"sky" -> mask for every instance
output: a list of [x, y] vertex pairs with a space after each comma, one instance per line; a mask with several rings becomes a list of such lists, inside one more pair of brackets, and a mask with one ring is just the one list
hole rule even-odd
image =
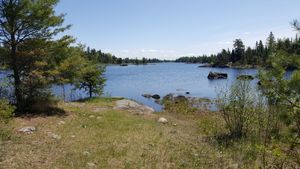
[[291, 22], [295, 19], [300, 19], [300, 0], [84, 0], [61, 0], [56, 7], [57, 13], [65, 13], [65, 24], [72, 24], [71, 29], [64, 33], [74, 36], [78, 42], [97, 49], [114, 54], [118, 57], [140, 58], [145, 57], [149, 58], [170, 59], [175, 59], [181, 56], [195, 56], [220, 52], [224, 48], [232, 48], [233, 41], [238, 38], [242, 39], [246, 46], [254, 46], [257, 40], [265, 40], [271, 31], [274, 33], [276, 38], [290, 37], [294, 37], [296, 33], [291, 26]]

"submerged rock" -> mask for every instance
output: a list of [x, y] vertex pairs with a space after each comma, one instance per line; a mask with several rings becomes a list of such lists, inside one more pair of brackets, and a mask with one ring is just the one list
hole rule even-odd
[[214, 72], [210, 72], [208, 76], [208, 79], [212, 80], [217, 79], [227, 79], [228, 78], [228, 74], [226, 73]]
[[254, 80], [254, 77], [250, 75], [241, 75], [236, 78], [239, 80]]
[[143, 97], [150, 99], [152, 96], [151, 94], [142, 94]]

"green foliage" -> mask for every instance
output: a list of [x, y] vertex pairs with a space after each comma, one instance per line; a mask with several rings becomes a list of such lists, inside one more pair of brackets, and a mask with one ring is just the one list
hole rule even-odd
[[[197, 56], [187, 57], [182, 57], [177, 59], [176, 62], [199, 63], [207, 63], [212, 64], [210, 65], [214, 67], [235, 66], [248, 66], [246, 67], [254, 66], [267, 67], [271, 67], [271, 63], [267, 61], [270, 60], [270, 57], [275, 51], [280, 50], [284, 51], [290, 55], [300, 55], [300, 40], [297, 35], [294, 39], [279, 39], [276, 41], [273, 33], [271, 32], [266, 41], [266, 45], [264, 45], [262, 41], [257, 41], [254, 48], [250, 47], [245, 48], [245, 47], [241, 39], [236, 39], [234, 42], [232, 51], [224, 49], [218, 54], [213, 54], [209, 56], [205, 55], [196, 57]], [[287, 61], [288, 65], [287, 69], [296, 69], [294, 62], [288, 62]], [[297, 29], [299, 30], [299, 24], [296, 20], [293, 24], [297, 26], [298, 25]]]
[[237, 81], [233, 84], [229, 90], [224, 90], [219, 93], [218, 98], [217, 105], [229, 131], [229, 137], [236, 139], [243, 138], [253, 139], [254, 143], [263, 143], [268, 141], [272, 138], [278, 136], [278, 128], [280, 124], [278, 121], [279, 116], [275, 113], [277, 109], [276, 110], [273, 106], [269, 107], [266, 105], [267, 101], [265, 96], [250, 86], [250, 81], [241, 79]]
[[105, 68], [103, 65], [99, 65], [88, 61], [85, 64], [84, 62], [84, 66], [80, 73], [79, 77], [75, 83], [77, 88], [82, 89], [83, 89], [89, 93], [90, 98], [94, 95], [92, 94], [101, 95], [102, 93], [105, 80], [103, 77], [103, 74], [105, 70]]
[[7, 100], [5, 100], [1, 99], [0, 102], [0, 123], [7, 123], [12, 116], [14, 115], [13, 113], [15, 109], [14, 107], [9, 104]]
[[[286, 52], [282, 51], [278, 51], [273, 55], [271, 56], [270, 61], [272, 65], [271, 69], [269, 69], [260, 73], [260, 79], [262, 83], [261, 87], [263, 92], [268, 99], [268, 105], [274, 107], [278, 110], [276, 113], [280, 116], [282, 121], [289, 127], [291, 127], [291, 131], [293, 131], [299, 138], [300, 134], [300, 74], [300, 70], [299, 72], [300, 64], [300, 57], [296, 55], [290, 55]], [[293, 72], [290, 78], [285, 78], [286, 70], [290, 64], [288, 63], [292, 63], [298, 69]]]
[[60, 49], [69, 45], [71, 41], [69, 37], [64, 37], [60, 40], [55, 41], [51, 38], [59, 33], [69, 28], [69, 26], [62, 26], [64, 19], [64, 15], [56, 15], [54, 8], [58, 1], [59, 0], [38, 0], [34, 1], [28, 0], [2, 0], [0, 3], [0, 40], [3, 44], [5, 48], [4, 61], [13, 72], [13, 76], [15, 99], [18, 112], [26, 112], [26, 110], [32, 103], [36, 96], [45, 95], [46, 90], [54, 79], [49, 75], [51, 71], [63, 57], [55, 56]]
[[218, 98], [217, 105], [222, 114], [222, 116], [230, 133], [233, 137], [240, 138], [247, 135], [250, 129], [249, 126], [253, 123], [254, 119], [254, 113], [255, 111], [254, 106], [256, 104], [255, 99], [256, 101], [255, 95], [249, 81], [245, 80], [239, 80], [231, 86], [230, 90], [224, 90], [219, 93]]

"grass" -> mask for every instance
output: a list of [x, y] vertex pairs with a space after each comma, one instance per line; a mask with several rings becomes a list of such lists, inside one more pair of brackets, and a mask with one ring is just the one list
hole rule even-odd
[[[168, 169], [179, 168], [177, 169], [220, 168], [258, 168], [260, 158], [257, 154], [258, 149], [246, 140], [235, 141], [231, 143], [230, 139], [225, 146], [224, 140], [219, 140], [218, 134], [228, 132], [222, 119], [218, 114], [207, 111], [200, 111], [193, 114], [184, 114], [168, 112], [158, 113], [150, 115], [138, 115], [125, 111], [118, 111], [113, 109], [116, 99], [114, 98], [98, 98], [69, 103], [60, 103], [58, 107], [66, 112], [64, 115], [59, 114], [54, 116], [20, 117], [13, 119], [5, 133], [2, 140], [0, 138], [0, 168], [7, 169], [39, 168], [44, 169], [66, 169], [89, 168], [119, 169], [123, 168]], [[38, 130], [32, 134], [18, 133], [18, 129], [26, 126], [35, 126]], [[159, 117], [164, 117], [168, 119], [169, 124], [161, 124], [157, 122]]]
[[[14, 130], [12, 138], [4, 143], [2, 147], [2, 157], [1, 166], [6, 169], [31, 168], [62, 168], [66, 169], [81, 168], [159, 168], [219, 168], [224, 165], [229, 166], [233, 163], [216, 149], [205, 141], [198, 129], [198, 124], [196, 120], [189, 118], [178, 118], [166, 113], [147, 116], [139, 116], [123, 111], [117, 111], [112, 109], [116, 99], [104, 98], [102, 99], [95, 99], [72, 103], [61, 103], [60, 108], [66, 110], [66, 115], [62, 116], [19, 118], [14, 119], [12, 123]], [[21, 134], [16, 131], [25, 126], [37, 126], [37, 131], [32, 134]], [[169, 123], [165, 125], [158, 123], [157, 119], [162, 116], [169, 120]], [[52, 138], [54, 134], [60, 136], [60, 139]]]

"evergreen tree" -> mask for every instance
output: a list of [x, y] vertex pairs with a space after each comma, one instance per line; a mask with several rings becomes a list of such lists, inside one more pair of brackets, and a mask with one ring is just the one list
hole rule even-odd
[[245, 47], [241, 39], [236, 39], [234, 42], [234, 49], [233, 62], [236, 62], [241, 60], [243, 64], [245, 61], [244, 55], [245, 49]]
[[103, 76], [104, 70], [105, 72], [105, 67], [101, 65], [96, 64], [90, 61], [88, 61], [84, 63], [84, 65], [83, 69], [80, 70], [80, 74], [79, 77], [75, 83], [77, 88], [82, 89], [88, 92], [90, 98], [92, 98], [94, 93], [94, 95], [100, 95], [102, 94], [105, 80]]
[[[6, 60], [7, 60], [9, 68], [13, 71], [13, 77], [17, 110], [20, 111], [26, 106], [25, 103], [26, 97], [28, 98], [25, 94], [24, 83], [26, 87], [27, 82], [24, 81], [26, 77], [33, 76], [30, 78], [38, 77], [46, 72], [42, 68], [45, 61], [38, 62], [42, 57], [51, 55], [51, 50], [47, 50], [43, 51], [38, 49], [47, 49], [52, 38], [60, 32], [66, 30], [70, 26], [64, 27], [61, 26], [64, 20], [64, 15], [56, 15], [54, 8], [58, 1], [58, 0], [1, 0], [0, 3], [0, 41], [3, 43], [7, 50]], [[40, 67], [37, 71], [31, 71], [35, 74], [29, 74], [26, 68], [27, 54], [31, 55], [30, 60], [37, 62], [30, 62]], [[36, 55], [34, 56], [24, 51], [33, 51]], [[43, 82], [41, 77], [39, 83], [41, 86]], [[23, 51], [19, 51], [21, 47]], [[40, 58], [36, 57], [40, 56]]]

